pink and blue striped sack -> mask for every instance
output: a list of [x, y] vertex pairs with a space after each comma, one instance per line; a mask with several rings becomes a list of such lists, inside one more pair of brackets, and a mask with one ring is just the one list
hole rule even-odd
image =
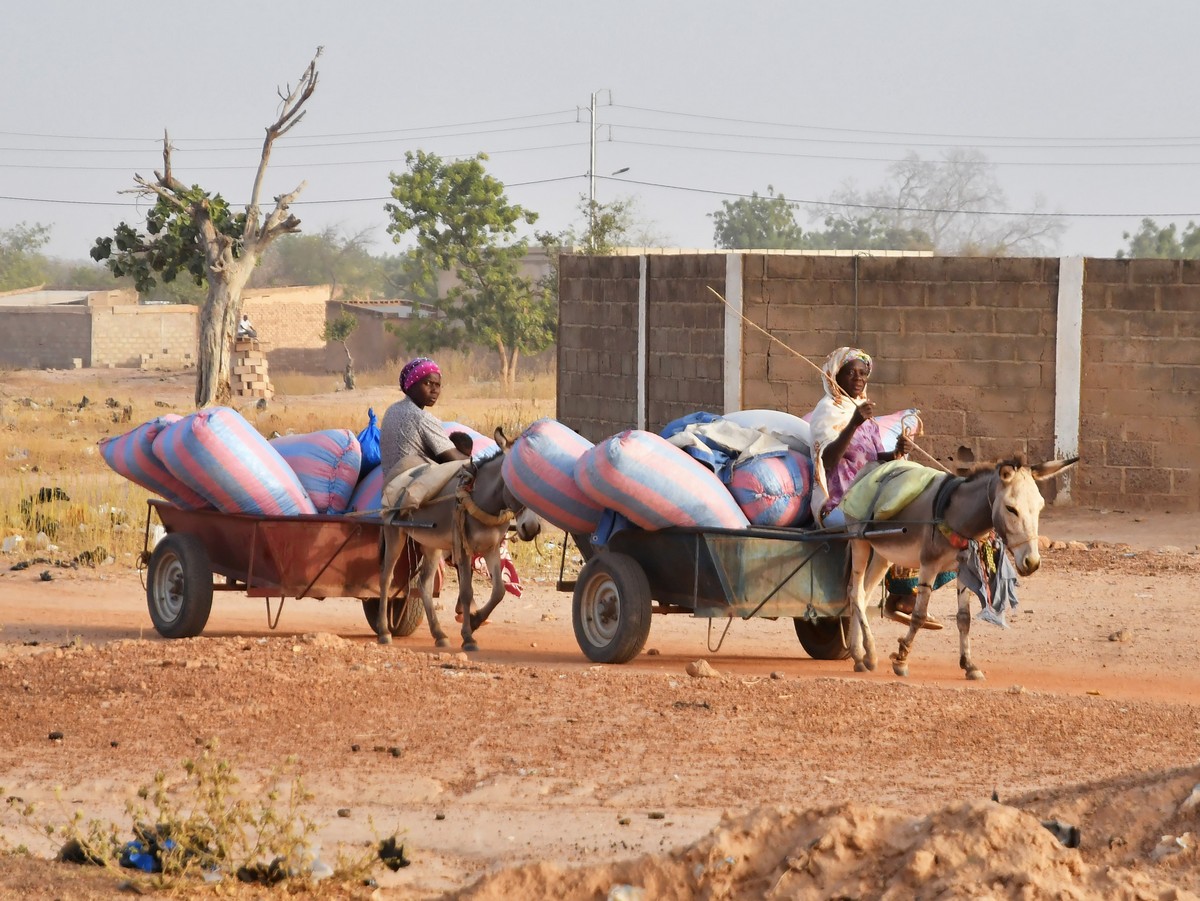
[[349, 514], [374, 514], [360, 517], [366, 521], [381, 521], [380, 511], [383, 505], [382, 496], [384, 485], [384, 473], [381, 465], [377, 465], [367, 472], [358, 483], [349, 501], [345, 512]]
[[762, 526], [802, 526], [811, 521], [812, 462], [808, 457], [793, 450], [781, 455], [757, 456], [735, 464], [728, 486], [729, 491], [751, 524]]
[[293, 470], [264, 437], [236, 411], [227, 407], [212, 407], [195, 412], [170, 425], [156, 437], [153, 447], [154, 454], [170, 473], [202, 495], [221, 512], [266, 515], [296, 515], [316, 513], [316, 509]]
[[745, 528], [750, 524], [730, 493], [712, 471], [658, 435], [643, 430], [629, 430], [609, 438], [586, 451], [577, 462], [574, 473], [576, 484], [593, 503], [615, 511], [643, 529], [656, 530], [674, 526], [709, 528]]
[[171, 474], [153, 454], [153, 441], [165, 428], [182, 418], [176, 414], [166, 414], [143, 424], [121, 436], [105, 438], [99, 442], [99, 450], [106, 463], [120, 475], [182, 509], [200, 509], [211, 506], [204, 497]]
[[464, 432], [472, 438], [472, 456], [476, 456], [485, 451], [496, 449], [498, 446], [494, 439], [484, 435], [470, 427], [457, 422], [450, 421], [442, 423], [447, 436], [456, 431]]
[[502, 465], [502, 475], [506, 485], [518, 500], [550, 524], [571, 533], [592, 533], [596, 528], [605, 510], [586, 496], [576, 482], [574, 472], [579, 458], [594, 445], [565, 425], [551, 418], [544, 418], [533, 423], [515, 440]]
[[340, 514], [346, 510], [357, 485], [362, 466], [362, 453], [357, 437], [349, 429], [331, 429], [304, 434], [281, 436], [270, 441], [271, 446], [281, 455], [295, 473], [318, 513]]

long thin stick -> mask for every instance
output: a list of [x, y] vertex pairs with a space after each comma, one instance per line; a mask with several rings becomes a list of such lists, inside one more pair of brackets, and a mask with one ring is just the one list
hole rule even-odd
[[[823, 381], [829, 380], [823, 369], [808, 358], [785, 343], [754, 322], [737, 309], [719, 292], [709, 285], [708, 290], [724, 303], [727, 308], [739, 316], [741, 320], [755, 329], [790, 353], [802, 359], [820, 373]], [[939, 461], [918, 445], [910, 435], [911, 446], [944, 471], [951, 471]], [[848, 397], [836, 380], [830, 380], [834, 391]]]

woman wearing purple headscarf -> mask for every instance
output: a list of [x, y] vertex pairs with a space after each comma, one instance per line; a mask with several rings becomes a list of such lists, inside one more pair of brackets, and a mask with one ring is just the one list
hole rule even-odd
[[401, 371], [398, 381], [405, 395], [404, 399], [390, 406], [383, 417], [380, 428], [380, 452], [383, 471], [386, 475], [402, 460], [408, 464], [405, 468], [425, 463], [467, 459], [454, 445], [446, 434], [441, 421], [425, 409], [435, 404], [441, 392], [441, 370], [431, 358], [419, 357], [406, 364]]

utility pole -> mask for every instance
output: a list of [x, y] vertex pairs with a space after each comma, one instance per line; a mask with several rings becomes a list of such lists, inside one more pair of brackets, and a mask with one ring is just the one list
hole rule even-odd
[[589, 250], [594, 250], [595, 240], [595, 171], [596, 149], [596, 127], [595, 123], [596, 101], [597, 92], [593, 91], [590, 96], [590, 141], [589, 182]]
[[[589, 203], [588, 207], [589, 225], [589, 250], [594, 250], [595, 244], [595, 229], [596, 225], [595, 214], [596, 203], [595, 198], [596, 141], [596, 97], [602, 91], [593, 91], [590, 95], [590, 115], [589, 122], [590, 132], [589, 147], [590, 151], [588, 175], [589, 185]], [[608, 90], [610, 106], [612, 102], [611, 90], [601, 89]]]

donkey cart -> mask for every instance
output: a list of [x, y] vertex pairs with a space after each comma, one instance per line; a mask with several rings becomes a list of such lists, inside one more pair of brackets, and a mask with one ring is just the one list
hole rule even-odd
[[[814, 659], [837, 660], [849, 658], [846, 634], [848, 615], [848, 535], [841, 531], [805, 531], [789, 528], [753, 527], [746, 529], [674, 528], [651, 532], [632, 529], [616, 532], [602, 548], [593, 547], [584, 536], [572, 536], [586, 559], [576, 580], [559, 580], [559, 590], [573, 590], [572, 615], [576, 639], [585, 656], [597, 663], [626, 663], [638, 654], [648, 638], [652, 614], [688, 613], [711, 620], [791, 617], [801, 646]], [[876, 533], [904, 531], [900, 529], [872, 529]]]
[[[246, 596], [266, 599], [268, 628], [277, 628], [285, 598], [355, 598], [361, 601], [367, 623], [373, 628], [378, 611], [381, 562], [380, 523], [333, 515], [271, 516], [222, 513], [214, 510], [184, 510], [157, 499], [150, 499], [147, 513], [145, 551], [147, 604], [154, 627], [166, 639], [200, 636], [208, 620], [215, 591], [244, 592]], [[421, 603], [388, 604], [390, 633], [398, 637], [409, 636], [424, 619]], [[403, 597], [418, 560], [413, 547], [407, 546], [395, 566], [392, 583]], [[150, 550], [151, 519], [156, 514], [167, 534]], [[273, 613], [271, 598], [280, 599]]]

